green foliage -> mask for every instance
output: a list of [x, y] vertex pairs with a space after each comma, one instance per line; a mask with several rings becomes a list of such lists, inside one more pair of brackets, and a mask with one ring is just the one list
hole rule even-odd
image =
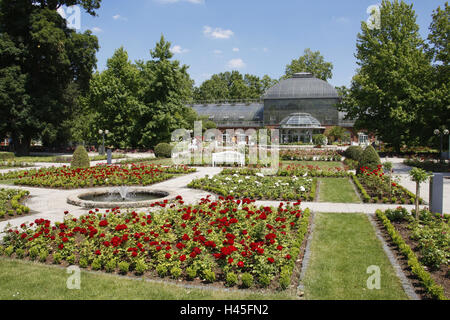
[[231, 287], [237, 284], [238, 280], [238, 276], [234, 273], [232, 272], [228, 272], [226, 275], [226, 285]]
[[36, 246], [34, 246], [29, 249], [29, 255], [32, 260], [34, 260], [39, 254], [39, 248]]
[[62, 254], [60, 252], [56, 252], [52, 254], [53, 259], [53, 263], [56, 264], [60, 264], [60, 263], [62, 260]]
[[14, 153], [10, 152], [0, 152], [0, 161], [11, 160], [13, 160], [15, 158]]
[[283, 76], [284, 79], [291, 78], [295, 73], [304, 72], [308, 72], [313, 74], [317, 78], [321, 79], [325, 81], [332, 78], [333, 64], [330, 62], [326, 62], [324, 58], [320, 53], [320, 51], [313, 51], [308, 48], [304, 50], [304, 54], [297, 59], [292, 60], [290, 64], [286, 66], [285, 76]]
[[4, 254], [9, 257], [10, 256], [11, 256], [14, 251], [14, 247], [13, 246], [9, 246], [4, 250]]
[[39, 253], [39, 261], [41, 262], [45, 262], [49, 254], [48, 250], [46, 249], [41, 249]]
[[164, 278], [168, 273], [168, 269], [166, 265], [160, 264], [156, 266], [156, 270], [158, 274], [161, 278]]
[[406, 209], [407, 208], [401, 207], [399, 207], [395, 209], [389, 209], [384, 212], [384, 213], [389, 220], [392, 221], [400, 221], [407, 220], [410, 215]]
[[313, 142], [315, 145], [319, 145], [321, 146], [326, 144], [327, 140], [326, 136], [322, 134], [315, 134], [317, 135], [313, 135], [312, 140], [313, 138]]
[[397, 245], [401, 252], [408, 260], [408, 265], [411, 269], [412, 273], [417, 276], [427, 292], [435, 299], [442, 300], [447, 300], [442, 287], [435, 283], [435, 282], [431, 276], [423, 267], [419, 262], [413, 250], [406, 243], [402, 237], [391, 223], [384, 213], [380, 210], [376, 210], [376, 215], [385, 227], [393, 242]]
[[61, 5], [66, 4], [70, 5], [79, 4], [93, 15], [100, 5], [100, 0], [65, 0], [45, 1], [37, 5], [32, 1], [24, 1], [2, 0], [0, 4], [0, 28], [2, 36], [0, 38], [0, 90], [2, 94], [0, 101], [0, 118], [11, 120], [0, 124], [0, 136], [10, 133], [13, 140], [12, 146], [16, 154], [28, 154], [31, 139], [39, 138], [46, 144], [57, 144], [68, 140], [67, 122], [71, 120], [76, 106], [74, 102], [82, 91], [86, 89], [96, 63], [95, 55], [98, 49], [98, 39], [89, 31], [80, 34], [70, 28], [56, 10]]
[[117, 262], [116, 259], [112, 259], [108, 261], [105, 265], [105, 271], [108, 272], [114, 272], [117, 266]]
[[350, 146], [345, 150], [344, 155], [345, 157], [359, 162], [364, 151], [360, 146]]
[[166, 143], [160, 143], [155, 147], [154, 152], [156, 156], [156, 157], [171, 158], [172, 148], [172, 147], [170, 144]]
[[71, 163], [71, 167], [74, 168], [89, 168], [90, 166], [90, 160], [88, 154], [86, 150], [83, 146], [79, 145], [76, 149], [73, 155]]
[[130, 264], [129, 263], [125, 261], [122, 261], [118, 263], [119, 270], [121, 274], [127, 274], [129, 270], [130, 266]]
[[259, 277], [258, 281], [261, 286], [264, 287], [268, 287], [270, 285], [272, 278], [270, 275], [266, 274], [261, 274]]
[[325, 131], [325, 135], [328, 139], [329, 142], [333, 143], [337, 141], [341, 142], [350, 140], [350, 134], [345, 128], [338, 126], [333, 126]]
[[148, 267], [144, 260], [141, 260], [141, 259], [137, 261], [136, 264], [135, 268], [136, 274], [141, 275], [148, 270]]
[[197, 101], [227, 101], [234, 100], [259, 99], [264, 94], [266, 90], [275, 85], [277, 81], [266, 75], [262, 78], [248, 74], [243, 75], [239, 73], [239, 71], [234, 70], [231, 72], [225, 72], [212, 75], [211, 78], [203, 82], [199, 87], [194, 89], [194, 99]]
[[186, 268], [186, 275], [189, 280], [192, 280], [196, 278], [197, 274], [197, 269], [195, 267], [191, 266]]
[[82, 268], [87, 268], [89, 264], [88, 259], [84, 257], [83, 257], [79, 259], [79, 266]]
[[377, 166], [381, 164], [381, 161], [379, 156], [375, 149], [371, 146], [367, 146], [369, 147], [366, 147], [361, 156], [359, 160], [359, 165], [358, 172], [360, 172], [360, 168], [365, 168], [365, 167], [369, 168], [366, 170], [373, 170], [377, 169]]
[[207, 282], [211, 282], [211, 283], [215, 281], [216, 280], [216, 276], [215, 272], [209, 269], [207, 269], [203, 271], [203, 279]]
[[170, 273], [173, 279], [177, 279], [181, 277], [182, 273], [182, 269], [176, 266], [175, 266], [171, 268]]
[[370, 28], [365, 21], [361, 23], [361, 31], [357, 37], [357, 50], [356, 55], [358, 67], [357, 73], [353, 78], [349, 91], [344, 93], [340, 110], [348, 112], [347, 117], [356, 119], [355, 128], [363, 128], [375, 134], [383, 141], [392, 145], [398, 152], [403, 144], [413, 144], [424, 137], [430, 137], [431, 131], [421, 119], [421, 114], [425, 114], [427, 109], [437, 117], [444, 117], [442, 113], [436, 112], [431, 100], [438, 100], [432, 91], [432, 68], [430, 58], [425, 51], [425, 43], [420, 35], [413, 6], [402, 1], [396, 1], [382, 0], [380, 8], [380, 28]]
[[242, 286], [245, 288], [249, 288], [253, 286], [254, 282], [254, 280], [253, 276], [249, 273], [246, 272], [241, 275]]
[[96, 260], [95, 258], [91, 264], [91, 268], [94, 270], [100, 270], [102, 268], [102, 264], [100, 259], [98, 258], [96, 258]]

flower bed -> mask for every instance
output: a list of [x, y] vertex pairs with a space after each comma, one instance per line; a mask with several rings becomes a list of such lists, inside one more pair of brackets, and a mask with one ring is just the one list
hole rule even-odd
[[126, 274], [130, 272], [152, 276], [168, 277], [187, 280], [200, 279], [207, 282], [220, 282], [230, 286], [252, 287], [251, 286], [288, 288], [295, 263], [300, 253], [301, 246], [308, 229], [309, 211], [300, 209], [299, 202], [289, 205], [280, 204], [278, 208], [266, 207], [257, 208], [250, 199], [235, 200], [231, 197], [214, 202], [208, 198], [193, 206], [185, 205], [179, 195], [176, 203], [170, 204], [164, 202], [154, 205], [155, 212], [149, 214], [132, 212], [121, 213], [119, 209], [103, 212], [95, 210], [77, 219], [67, 215], [63, 222], [52, 225], [49, 221], [41, 219], [16, 229], [9, 229], [0, 248], [0, 253], [9, 256], [65, 265], [76, 264], [84, 268]]
[[[314, 177], [347, 177], [353, 175], [344, 169], [339, 167], [333, 168], [324, 169], [317, 166], [309, 165], [294, 164], [290, 164], [285, 166], [281, 166], [277, 173], [277, 176], [292, 176], [307, 177], [305, 176]], [[237, 174], [244, 175], [255, 175], [261, 171], [262, 167], [248, 167], [250, 168], [236, 169], [224, 169], [220, 174], [229, 175]]]
[[0, 220], [8, 219], [23, 215], [29, 213], [29, 208], [19, 203], [25, 197], [29, 195], [29, 192], [24, 190], [10, 189], [0, 189]]
[[174, 174], [180, 174], [193, 172], [196, 170], [185, 166], [178, 166], [166, 167], [154, 165], [127, 165], [119, 166], [113, 165], [111, 166], [101, 165], [89, 168], [79, 168], [75, 169], [65, 166], [61, 167], [43, 168], [38, 170], [34, 170], [10, 172], [2, 175], [0, 179], [16, 179], [15, 185], [24, 185], [40, 187], [61, 188], [67, 189], [106, 186], [129, 185], [140, 185], [145, 186], [166, 180], [172, 178]]
[[232, 195], [238, 198], [245, 198], [249, 197], [253, 199], [270, 200], [279, 200], [283, 201], [290, 200], [313, 200], [315, 195], [311, 194], [311, 187], [317, 183], [315, 178], [291, 176], [287, 177], [271, 176], [265, 176], [258, 171], [251, 175], [242, 175], [237, 173], [231, 174], [221, 174], [211, 177], [207, 176], [204, 178], [194, 180], [189, 183], [188, 187], [198, 189], [209, 191], [223, 196]]
[[335, 150], [330, 150], [324, 149], [326, 150], [308, 149], [297, 149], [295, 150], [284, 150], [280, 151], [280, 159], [283, 160], [311, 161], [342, 161], [342, 156]]
[[425, 289], [428, 295], [435, 299], [446, 299], [450, 293], [450, 283], [449, 279], [450, 273], [449, 265], [450, 253], [450, 237], [449, 216], [443, 217], [431, 213], [427, 211], [422, 211], [418, 222], [405, 208], [399, 207], [396, 209], [383, 212], [379, 210], [375, 213], [385, 228], [391, 239], [397, 246], [400, 251], [407, 259], [408, 268], [419, 280]]
[[[380, 164], [377, 169], [371, 171], [366, 168], [361, 168], [361, 174], [352, 178], [362, 196], [364, 202], [369, 203], [406, 204], [415, 204], [415, 195], [404, 187], [394, 182], [389, 183], [389, 177], [384, 174]], [[423, 203], [423, 199], [419, 199], [419, 203]]]

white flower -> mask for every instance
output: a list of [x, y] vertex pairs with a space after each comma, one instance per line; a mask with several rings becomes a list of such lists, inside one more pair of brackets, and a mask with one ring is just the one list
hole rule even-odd
[[303, 177], [307, 177], [308, 175], [307, 171], [303, 176]]
[[234, 177], [239, 177], [239, 175], [237, 174], [233, 174]]
[[300, 189], [302, 192], [306, 191], [306, 190], [303, 185], [302, 187], [301, 185]]
[[242, 183], [244, 181], [242, 180], [238, 180], [238, 183]]
[[259, 177], [264, 177], [264, 174], [260, 173], [256, 173], [255, 175]]

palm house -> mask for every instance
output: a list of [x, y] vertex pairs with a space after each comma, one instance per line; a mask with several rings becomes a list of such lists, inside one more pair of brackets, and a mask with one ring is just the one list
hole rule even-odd
[[228, 102], [217, 104], [196, 104], [190, 105], [200, 116], [204, 116], [216, 123], [218, 129], [224, 133], [224, 138], [228, 139], [226, 129], [240, 129], [244, 130], [265, 128], [279, 129], [280, 133], [281, 143], [293, 143], [298, 142], [311, 143], [313, 135], [323, 133], [327, 128], [338, 126], [346, 128], [350, 134], [353, 141], [357, 141], [361, 138], [353, 131], [354, 121], [344, 120], [346, 113], [339, 112], [336, 106], [340, 100], [337, 90], [327, 82], [316, 78], [310, 73], [297, 73], [291, 78], [283, 80], [266, 91], [259, 103], [232, 103]]

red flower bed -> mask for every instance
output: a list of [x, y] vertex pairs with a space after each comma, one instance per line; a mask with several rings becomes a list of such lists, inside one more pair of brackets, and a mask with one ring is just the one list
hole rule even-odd
[[179, 195], [176, 203], [161, 202], [152, 205], [154, 212], [148, 213], [127, 212], [123, 214], [118, 208], [101, 212], [97, 209], [77, 219], [66, 214], [64, 222], [51, 225], [49, 221], [41, 219], [16, 229], [9, 229], [4, 240], [2, 252], [8, 255], [19, 252], [21, 257], [29, 256], [33, 258], [39, 256], [42, 261], [77, 263], [81, 266], [110, 270], [118, 267], [152, 274], [156, 272], [161, 276], [210, 279], [212, 272], [217, 280], [224, 280], [228, 273], [248, 273], [258, 279], [278, 280], [280, 272], [288, 275], [289, 282], [291, 273], [309, 222], [309, 211], [303, 212], [300, 208], [300, 202], [285, 205], [281, 202], [278, 208], [268, 207], [257, 208], [250, 199], [235, 200], [231, 197], [221, 198], [217, 201], [206, 198], [196, 205], [185, 205]]

